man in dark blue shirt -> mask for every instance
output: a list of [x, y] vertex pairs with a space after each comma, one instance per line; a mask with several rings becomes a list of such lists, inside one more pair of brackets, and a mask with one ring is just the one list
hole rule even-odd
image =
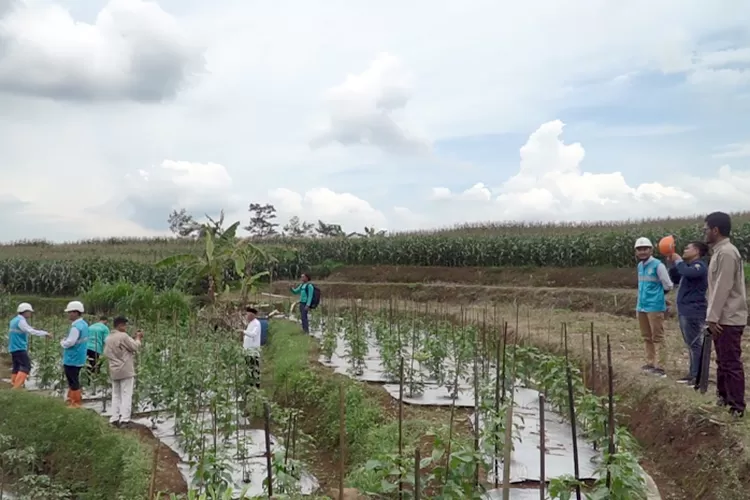
[[708, 246], [699, 240], [688, 244], [685, 248], [682, 257], [676, 254], [668, 257], [672, 264], [669, 271], [670, 277], [675, 285], [679, 284], [677, 300], [679, 323], [683, 338], [689, 352], [690, 366], [688, 375], [677, 382], [693, 385], [698, 376], [702, 344], [707, 311], [707, 300], [706, 296], [708, 285], [707, 277], [708, 266], [704, 259], [708, 252]]

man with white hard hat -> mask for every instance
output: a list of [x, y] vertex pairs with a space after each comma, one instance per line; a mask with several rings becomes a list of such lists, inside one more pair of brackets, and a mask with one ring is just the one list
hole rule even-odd
[[42, 337], [50, 337], [49, 333], [45, 331], [32, 328], [28, 321], [34, 311], [30, 303], [20, 303], [17, 309], [17, 314], [9, 323], [9, 350], [12, 360], [12, 369], [11, 382], [14, 389], [18, 389], [22, 388], [31, 370], [31, 361], [28, 354], [28, 336], [31, 335]]
[[81, 407], [82, 397], [80, 381], [80, 369], [85, 366], [87, 359], [87, 347], [89, 336], [88, 324], [82, 317], [84, 310], [83, 304], [79, 301], [70, 301], [65, 309], [71, 324], [66, 338], [60, 342], [63, 349], [63, 365], [68, 387], [66, 399], [68, 406], [75, 408]]
[[646, 354], [646, 364], [641, 368], [644, 372], [652, 374], [662, 378], [667, 376], [664, 370], [665, 362], [665, 349], [663, 349], [664, 331], [664, 321], [667, 308], [665, 293], [672, 289], [673, 285], [666, 267], [662, 262], [653, 257], [653, 245], [647, 237], [639, 237], [634, 244], [637, 260], [638, 286], [637, 315], [642, 336], [644, 341]]

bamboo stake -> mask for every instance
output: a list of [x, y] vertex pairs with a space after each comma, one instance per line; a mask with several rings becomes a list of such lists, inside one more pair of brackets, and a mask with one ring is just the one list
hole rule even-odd
[[419, 500], [420, 496], [420, 482], [421, 464], [421, 460], [420, 451], [418, 447], [415, 450], [415, 465], [414, 488], [414, 500]]
[[546, 442], [545, 419], [545, 399], [544, 395], [540, 393], [539, 396], [539, 407], [540, 409], [539, 414], [540, 422], [539, 426], [540, 444], [540, 500], [545, 500], [546, 472]]
[[342, 382], [339, 387], [340, 405], [340, 434], [339, 438], [340, 452], [339, 477], [339, 500], [344, 500], [344, 484], [345, 470], [346, 448], [346, 411], [344, 386]]
[[265, 403], [264, 413], [265, 413], [264, 431], [265, 437], [265, 450], [267, 470], [268, 494], [269, 498], [273, 498], [273, 481], [271, 448], [270, 427], [270, 407], [268, 403]]
[[608, 375], [608, 453], [606, 483], [607, 488], [611, 490], [611, 475], [609, 468], [612, 458], [616, 451], [615, 447], [614, 438], [615, 417], [614, 414], [614, 397], [613, 374], [612, 357], [610, 337], [608, 333], [607, 338], [607, 353]]
[[404, 462], [403, 451], [403, 401], [404, 379], [404, 360], [401, 356], [400, 363], [399, 388], [398, 419], [398, 446], [399, 468], [400, 471], [399, 476], [399, 498], [403, 498], [403, 467], [400, 465]]
[[[570, 416], [573, 448], [574, 472], [574, 476], [577, 482], [580, 478], [577, 434], [576, 416], [575, 409], [572, 376], [568, 352], [567, 331], [567, 327], [564, 323], [564, 345], [566, 364], [566, 374], [568, 389], [568, 396]], [[581, 500], [582, 498], [581, 489], [579, 484], [576, 484], [576, 496], [577, 500]]]

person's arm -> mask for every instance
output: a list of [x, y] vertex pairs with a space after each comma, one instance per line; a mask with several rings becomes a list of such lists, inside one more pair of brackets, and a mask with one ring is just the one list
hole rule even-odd
[[43, 337], [51, 335], [45, 331], [32, 328], [24, 317], [21, 317], [18, 326], [21, 331], [27, 334]]
[[681, 280], [681, 276], [676, 267], [677, 266], [673, 266], [669, 268], [669, 276], [674, 285], [678, 285], [679, 284]]
[[707, 322], [710, 323], [718, 324], [730, 293], [733, 286], [735, 263], [732, 258], [719, 253], [713, 256], [716, 262], [716, 277], [712, 287], [712, 293], [708, 296]]
[[301, 294], [303, 284], [298, 284], [297, 286], [290, 289], [293, 294], [297, 295]]
[[71, 327], [67, 337], [60, 342], [60, 345], [65, 349], [71, 348], [77, 343], [80, 336], [80, 331], [75, 327]]
[[311, 283], [307, 283], [308, 289], [307, 287], [306, 305], [309, 307], [311, 304], [314, 292], [314, 288], [312, 284]]
[[657, 268], [657, 276], [661, 282], [662, 285], [665, 292], [671, 291], [674, 286], [669, 276], [666, 266], [660, 262]]
[[123, 345], [125, 349], [131, 353], [135, 354], [140, 349], [141, 345], [140, 340], [135, 340], [129, 336], [125, 335]]
[[705, 263], [699, 260], [691, 264], [687, 264], [681, 259], [676, 262], [675, 268], [680, 275], [689, 278], [699, 278], [707, 275], [707, 269]]
[[256, 322], [251, 322], [248, 326], [245, 332], [245, 336], [249, 338], [253, 341], [255, 341], [260, 335], [260, 328], [259, 324], [253, 324]]

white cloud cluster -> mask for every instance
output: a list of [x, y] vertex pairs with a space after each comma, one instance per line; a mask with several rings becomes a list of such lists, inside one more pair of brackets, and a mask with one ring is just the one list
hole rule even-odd
[[337, 193], [327, 188], [313, 188], [301, 194], [295, 191], [285, 188], [277, 188], [269, 192], [269, 199], [276, 207], [282, 220], [296, 215], [302, 219], [312, 222], [319, 220], [329, 223], [341, 224], [345, 228], [353, 230], [361, 229], [365, 226], [370, 227], [383, 228], [387, 226], [387, 220], [384, 214], [375, 208], [368, 202], [350, 193]]
[[728, 166], [720, 167], [717, 178], [699, 178], [691, 175], [675, 179], [674, 186], [653, 182], [630, 186], [621, 172], [603, 173], [586, 172], [581, 167], [586, 153], [581, 143], [565, 144], [561, 137], [565, 126], [561, 120], [555, 120], [541, 125], [520, 149], [520, 167], [517, 173], [501, 183], [492, 191], [480, 182], [462, 192], [455, 193], [444, 187], [433, 188], [432, 198], [441, 204], [440, 210], [450, 218], [450, 223], [491, 219], [553, 221], [606, 220], [687, 215], [716, 209], [741, 210], [746, 208], [747, 193], [750, 188], [750, 171], [733, 172]]
[[327, 123], [315, 135], [311, 142], [311, 147], [319, 148], [335, 142], [345, 146], [360, 145], [372, 146], [387, 152], [406, 154], [417, 154], [429, 151], [429, 145], [427, 141], [412, 135], [399, 121], [399, 111], [403, 110], [411, 97], [413, 85], [412, 76], [404, 67], [399, 58], [387, 53], [382, 53], [373, 61], [368, 69], [357, 75], [349, 74], [343, 83], [330, 89], [326, 97], [330, 115]]
[[193, 45], [176, 20], [155, 3], [142, 0], [112, 0], [99, 12], [93, 24], [76, 21], [67, 10], [58, 4], [28, 0], [15, 0], [0, 12], [0, 91], [24, 95], [41, 96], [65, 100], [84, 100], [107, 101], [112, 100], [159, 101], [173, 97], [185, 84], [194, 72], [202, 70], [203, 60], [200, 48]]

